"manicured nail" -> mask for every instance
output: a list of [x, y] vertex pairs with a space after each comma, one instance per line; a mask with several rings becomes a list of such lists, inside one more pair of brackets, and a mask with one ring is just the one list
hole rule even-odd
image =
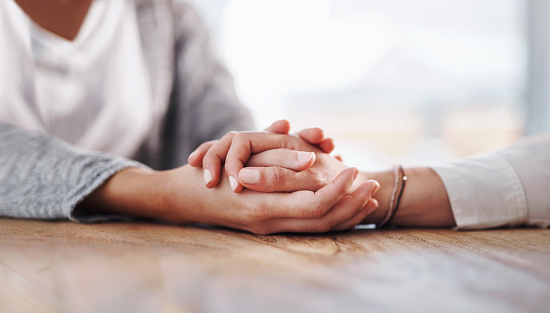
[[199, 152], [195, 151], [193, 152], [189, 155], [188, 160], [194, 158], [199, 154], [197, 153]]
[[236, 180], [233, 176], [230, 176], [229, 179], [230, 185], [233, 191], [235, 191], [238, 186], [238, 184]]
[[298, 155], [298, 161], [303, 162], [301, 163], [305, 163], [307, 162], [313, 157], [314, 153], [312, 152], [299, 152]]
[[212, 181], [212, 177], [213, 178], [211, 173], [210, 170], [206, 169], [204, 171], [204, 179], [205, 185], [208, 185], [209, 182]]
[[260, 172], [257, 170], [252, 169], [248, 169], [244, 168], [246, 169], [241, 169], [239, 173], [239, 177], [241, 181], [247, 184], [256, 184], [259, 182], [260, 178]]

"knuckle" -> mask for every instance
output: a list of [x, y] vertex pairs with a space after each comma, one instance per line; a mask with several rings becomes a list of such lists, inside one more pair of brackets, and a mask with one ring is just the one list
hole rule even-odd
[[331, 222], [329, 220], [323, 219], [324, 220], [320, 220], [318, 225], [317, 226], [317, 232], [322, 233], [323, 233], [327, 232], [331, 230], [333, 226]]
[[213, 158], [217, 157], [217, 151], [216, 146], [214, 146], [212, 147], [206, 151], [205, 156], [203, 157]]
[[241, 149], [243, 148], [248, 149], [250, 149], [245, 147], [251, 147], [251, 143], [249, 139], [250, 138], [248, 133], [244, 132], [240, 132], [240, 133], [235, 134], [234, 138], [233, 136], [232, 147], [238, 148]]
[[207, 141], [203, 143], [198, 147], [200, 148], [207, 148], [213, 145], [215, 145], [220, 141], [218, 140], [210, 140], [212, 141]]
[[203, 167], [215, 166], [216, 167], [220, 166], [221, 162], [221, 160], [219, 156], [210, 150], [205, 155], [203, 159]]
[[227, 176], [227, 177], [231, 176], [230, 168], [228, 167], [228, 163], [224, 163], [222, 166], [223, 170]]
[[245, 134], [247, 133], [241, 132], [236, 132], [233, 137], [233, 140], [239, 142], [246, 140], [247, 135]]
[[356, 197], [352, 194], [345, 194], [340, 201], [340, 203], [348, 204], [349, 203], [353, 205], [355, 205], [359, 202], [357, 197]]
[[247, 226], [245, 229], [250, 232], [254, 234], [260, 235], [261, 229], [258, 225], [257, 223], [252, 223], [252, 224]]
[[278, 167], [274, 167], [276, 168], [273, 168], [273, 181], [276, 186], [280, 186], [285, 184], [287, 179], [286, 175], [286, 171], [283, 169]]
[[214, 158], [212, 153], [209, 150], [204, 156], [202, 161], [203, 165], [203, 168], [207, 168], [210, 165], [215, 163], [215, 158]]
[[285, 160], [286, 152], [288, 150], [284, 149], [278, 149], [277, 151], [276, 149], [275, 158], [276, 164], [285, 164]]
[[246, 216], [247, 214], [247, 220], [253, 225], [257, 224], [256, 223], [256, 222], [265, 220], [265, 219], [269, 218], [269, 208], [263, 205], [259, 205], [255, 206], [252, 206], [247, 209]]
[[257, 235], [268, 235], [272, 233], [268, 226], [262, 223], [255, 223], [255, 224], [250, 226], [249, 229], [249, 231]]
[[210, 146], [210, 144], [206, 142], [204, 143], [203, 143], [197, 147], [196, 151], [202, 151], [207, 150]]
[[222, 141], [232, 141], [234, 137], [239, 133], [235, 131], [231, 131], [227, 133], [219, 140]]
[[346, 194], [339, 202], [345, 206], [350, 207], [353, 209], [353, 213], [355, 214], [359, 212], [362, 208], [361, 203], [361, 199], [354, 196], [350, 194]]
[[329, 184], [330, 183], [327, 177], [320, 172], [318, 171], [314, 171], [312, 177], [312, 183], [319, 189]]
[[309, 215], [312, 217], [317, 218], [324, 216], [324, 215], [326, 212], [327, 211], [325, 207], [321, 202], [317, 201], [316, 201], [314, 205], [310, 207], [309, 211]]

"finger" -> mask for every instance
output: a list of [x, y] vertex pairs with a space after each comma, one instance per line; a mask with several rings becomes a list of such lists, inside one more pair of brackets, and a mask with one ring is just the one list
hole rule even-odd
[[355, 216], [348, 220], [334, 227], [333, 231], [338, 231], [345, 230], [353, 228], [363, 221], [366, 217], [376, 209], [377, 209], [379, 205], [377, 200], [372, 198], [375, 193], [380, 189], [380, 185], [377, 181], [373, 180], [367, 180], [361, 184], [360, 188], [363, 186], [368, 186], [365, 188], [370, 189], [369, 199], [367, 203], [361, 212]]
[[357, 168], [350, 168], [343, 171], [337, 176], [333, 182], [315, 192], [309, 191], [298, 191], [287, 194], [265, 194], [264, 203], [267, 212], [263, 212], [262, 216], [269, 218], [285, 217], [298, 218], [318, 218], [322, 216], [340, 200], [348, 192], [357, 176], [358, 172]]
[[303, 190], [316, 191], [323, 187], [318, 185], [317, 180], [311, 179], [308, 174], [280, 167], [272, 166], [268, 167], [247, 167], [242, 169], [239, 173], [239, 183], [251, 190], [263, 192], [291, 192]]
[[225, 135], [219, 140], [211, 146], [204, 156], [202, 161], [202, 165], [204, 170], [204, 180], [205, 184], [208, 188], [212, 188], [218, 185], [221, 176], [222, 164], [225, 161], [227, 153], [231, 145], [232, 140], [236, 133], [234, 132], [230, 132]]
[[286, 218], [274, 220], [270, 230], [277, 232], [326, 232], [332, 230], [339, 225], [348, 226], [348, 228], [352, 227], [354, 222], [358, 224], [362, 221], [361, 217], [367, 216], [365, 210], [375, 184], [371, 183], [364, 183], [351, 194], [346, 195], [333, 206], [328, 213], [319, 218], [293, 219]]
[[272, 149], [252, 155], [249, 159], [246, 165], [248, 167], [265, 167], [276, 166], [294, 170], [297, 171], [302, 171], [308, 168], [314, 164], [316, 158], [315, 153], [311, 152], [298, 151], [287, 149]]
[[323, 130], [319, 128], [306, 128], [296, 134], [309, 143], [318, 146], [322, 151], [326, 153], [330, 153], [334, 150], [335, 146], [332, 138], [325, 138]]
[[354, 228], [364, 220], [367, 216], [373, 212], [378, 208], [378, 204], [377, 200], [371, 198], [367, 203], [367, 205], [357, 214], [353, 217], [344, 222], [337, 225], [331, 230], [336, 231], [340, 231], [349, 230]]
[[268, 127], [264, 130], [266, 131], [274, 133], [284, 134], [288, 134], [290, 130], [290, 123], [286, 120], [282, 119], [284, 120], [279, 120], [274, 122], [271, 126]]
[[249, 132], [247, 133], [239, 133], [234, 136], [227, 153], [225, 165], [225, 170], [229, 180], [232, 190], [237, 193], [242, 191], [243, 187], [237, 180], [239, 172], [248, 161], [251, 154], [261, 152], [272, 149], [283, 148], [294, 150], [318, 150], [316, 148], [305, 143], [299, 138], [294, 136], [269, 133]]
[[324, 138], [318, 145], [318, 146], [322, 151], [326, 153], [330, 153], [334, 150], [335, 146], [334, 142], [332, 138]]
[[209, 141], [202, 144], [194, 151], [189, 155], [188, 160], [189, 165], [193, 167], [200, 167], [202, 166], [202, 162], [205, 155], [212, 146], [213, 145], [218, 141], [216, 140], [212, 140], [214, 141]]
[[324, 137], [324, 133], [322, 129], [318, 128], [307, 128], [298, 132], [297, 135], [303, 139], [311, 144], [316, 145], [317, 145], [323, 141]]

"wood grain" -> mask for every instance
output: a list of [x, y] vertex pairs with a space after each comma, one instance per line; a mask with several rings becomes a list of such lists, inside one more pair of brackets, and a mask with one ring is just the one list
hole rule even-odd
[[379, 230], [365, 229], [336, 234], [259, 236], [226, 229], [190, 227], [141, 223], [80, 224], [71, 222], [52, 222], [6, 219], [0, 219], [0, 312], [368, 312], [549, 312], [550, 305], [550, 230], [524, 229], [459, 232], [451, 230]]

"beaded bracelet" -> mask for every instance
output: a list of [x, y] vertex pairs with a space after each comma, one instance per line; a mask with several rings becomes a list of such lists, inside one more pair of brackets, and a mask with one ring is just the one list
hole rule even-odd
[[378, 228], [383, 228], [389, 225], [391, 221], [394, 217], [398, 209], [404, 190], [407, 179], [403, 167], [401, 165], [394, 167], [395, 178], [395, 182], [390, 201], [388, 213], [384, 219], [378, 226]]

